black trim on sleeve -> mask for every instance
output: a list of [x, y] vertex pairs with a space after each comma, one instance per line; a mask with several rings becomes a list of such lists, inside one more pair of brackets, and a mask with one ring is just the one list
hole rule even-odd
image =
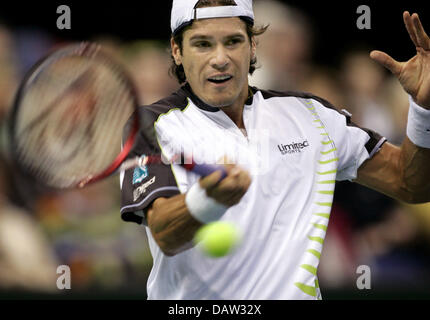
[[144, 224], [144, 218], [135, 214], [134, 212], [125, 212], [121, 214], [121, 216], [122, 220], [126, 222], [132, 222], [136, 223], [140, 225], [140, 224]]
[[359, 128], [366, 132], [370, 137], [369, 141], [365, 144], [366, 149], [371, 157], [378, 151], [387, 140], [387, 139], [383, 137], [378, 133], [370, 129], [362, 127], [352, 122], [351, 118], [351, 114], [347, 114], [343, 112], [340, 112], [346, 117], [347, 121], [347, 125]]
[[[167, 198], [180, 194], [179, 188], [171, 186], [173, 187], [163, 187], [159, 189], [153, 191], [149, 194], [139, 203], [134, 204], [127, 206], [122, 207], [120, 213], [121, 211], [121, 217], [123, 221], [130, 222], [134, 222], [139, 224], [143, 224], [147, 225], [146, 220], [146, 213], [147, 209], [151, 207], [153, 202], [158, 198], [162, 197]], [[141, 211], [143, 215], [136, 214], [137, 211]]]
[[[160, 197], [171, 197], [180, 193], [178, 186], [170, 165], [161, 163], [134, 169], [125, 170], [122, 182], [121, 199], [121, 218], [125, 221], [132, 221], [140, 224], [145, 223], [145, 219], [141, 215], [134, 213], [141, 210], [144, 214], [151, 205], [153, 201]], [[157, 140], [154, 124], [160, 116], [172, 109], [177, 108], [182, 110], [188, 105], [187, 93], [182, 88], [170, 96], [151, 105], [138, 108], [140, 123], [140, 128], [138, 136], [134, 146], [128, 157], [129, 158], [145, 155], [157, 155], [161, 156], [161, 150]], [[129, 121], [124, 128], [124, 137], [128, 137], [127, 133], [130, 127]]]

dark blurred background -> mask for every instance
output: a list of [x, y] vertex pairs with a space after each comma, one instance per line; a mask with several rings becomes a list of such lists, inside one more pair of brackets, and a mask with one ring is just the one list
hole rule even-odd
[[[152, 264], [143, 227], [122, 222], [119, 213], [119, 178], [115, 177], [86, 189], [59, 194], [49, 194], [37, 188], [16, 172], [7, 161], [7, 149], [3, 141], [0, 159], [0, 299], [32, 298], [146, 298], [146, 281]], [[408, 105], [407, 97], [395, 78], [367, 57], [371, 49], [383, 50], [398, 60], [407, 60], [416, 53], [402, 22], [402, 11], [418, 12], [425, 28], [430, 31], [430, 15], [419, 1], [396, 3], [373, 1], [323, 2], [255, 0], [256, 23], [270, 25], [269, 31], [260, 38], [258, 57], [261, 67], [250, 79], [251, 84], [265, 89], [309, 91], [330, 101], [340, 109], [345, 108], [352, 113], [354, 122], [377, 131], [397, 145], [404, 139]], [[0, 116], [2, 129], [7, 122], [7, 113], [19, 82], [30, 66], [53, 48], [71, 41], [92, 40], [100, 42], [127, 66], [138, 84], [142, 104], [149, 104], [167, 95], [179, 86], [168, 74], [171, 1], [123, 1], [118, 2], [98, 1], [46, 1], [38, 3], [1, 2], [0, 7]], [[337, 183], [335, 200], [319, 270], [320, 285], [324, 299], [399, 299], [430, 298], [430, 205], [407, 206], [363, 187], [347, 182]], [[56, 286], [58, 265], [69, 265], [72, 271], [72, 289], [60, 291]], [[372, 273], [371, 290], [359, 290], [355, 282], [359, 276], [356, 271], [359, 265], [368, 265]], [[68, 5], [71, 10], [71, 30], [58, 30], [56, 26], [58, 5]], [[358, 30], [356, 23], [358, 18], [357, 9], [363, 3], [371, 8], [371, 30]]]
[[[48, 0], [39, 3], [31, 2], [24, 4], [18, 2], [4, 1], [0, 4], [0, 20], [7, 26], [19, 28], [40, 29], [59, 39], [76, 40], [89, 39], [103, 35], [113, 36], [128, 41], [138, 39], [168, 40], [170, 35], [170, 14], [171, 4], [170, 0], [153, 2], [123, 0], [120, 5], [118, 2], [97, 0], [89, 1], [56, 1]], [[315, 34], [314, 45], [314, 62], [335, 64], [337, 59], [342, 55], [342, 51], [359, 43], [364, 43], [370, 46], [384, 49], [396, 49], [396, 55], [400, 58], [406, 58], [413, 52], [413, 48], [407, 46], [401, 41], [391, 41], [403, 39], [408, 36], [402, 24], [402, 12], [406, 10], [419, 12], [422, 20], [426, 21], [428, 16], [422, 1], [413, 0], [402, 3], [390, 3], [386, 1], [359, 1], [353, 0], [348, 2], [283, 0], [282, 3], [302, 10], [310, 20]], [[68, 5], [73, 13], [71, 30], [57, 30], [56, 25], [56, 20], [58, 16], [55, 9], [60, 5]], [[359, 16], [356, 12], [357, 8], [363, 4], [371, 7], [372, 17], [372, 30], [357, 30], [356, 21]]]

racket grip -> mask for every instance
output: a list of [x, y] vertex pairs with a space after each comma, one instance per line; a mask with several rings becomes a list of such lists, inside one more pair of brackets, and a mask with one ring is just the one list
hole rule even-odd
[[211, 174], [216, 171], [221, 171], [221, 180], [225, 178], [227, 176], [227, 172], [224, 166], [220, 165], [200, 164], [193, 163], [191, 164], [184, 164], [183, 167], [187, 170], [195, 173], [203, 177], [207, 176]]

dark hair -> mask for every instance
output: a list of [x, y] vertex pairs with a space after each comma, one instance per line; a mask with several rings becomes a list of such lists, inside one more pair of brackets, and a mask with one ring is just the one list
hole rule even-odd
[[[264, 33], [267, 29], [268, 25], [259, 27], [255, 27], [251, 21], [247, 19], [241, 18], [246, 24], [246, 30], [248, 37], [251, 43], [253, 37], [258, 36]], [[169, 70], [169, 74], [177, 78], [178, 82], [181, 84], [186, 81], [186, 77], [184, 69], [182, 65], [177, 65], [171, 52], [172, 64]], [[233, 0], [201, 0], [196, 4], [195, 8], [209, 7], [214, 6], [220, 6], [237, 5]], [[185, 31], [192, 27], [192, 23], [175, 32], [172, 36], [174, 42], [179, 46], [180, 52], [182, 55], [183, 45], [183, 35]], [[257, 59], [255, 56], [250, 62], [249, 73], [251, 76], [256, 69]]]

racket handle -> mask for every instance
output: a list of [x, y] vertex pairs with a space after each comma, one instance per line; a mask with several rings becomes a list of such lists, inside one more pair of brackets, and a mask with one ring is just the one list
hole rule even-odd
[[187, 170], [195, 173], [203, 177], [207, 176], [211, 174], [216, 171], [221, 171], [221, 180], [225, 178], [227, 176], [227, 172], [224, 166], [220, 165], [201, 164], [197, 164], [193, 162], [194, 163], [188, 164], [183, 164], [183, 167]]

